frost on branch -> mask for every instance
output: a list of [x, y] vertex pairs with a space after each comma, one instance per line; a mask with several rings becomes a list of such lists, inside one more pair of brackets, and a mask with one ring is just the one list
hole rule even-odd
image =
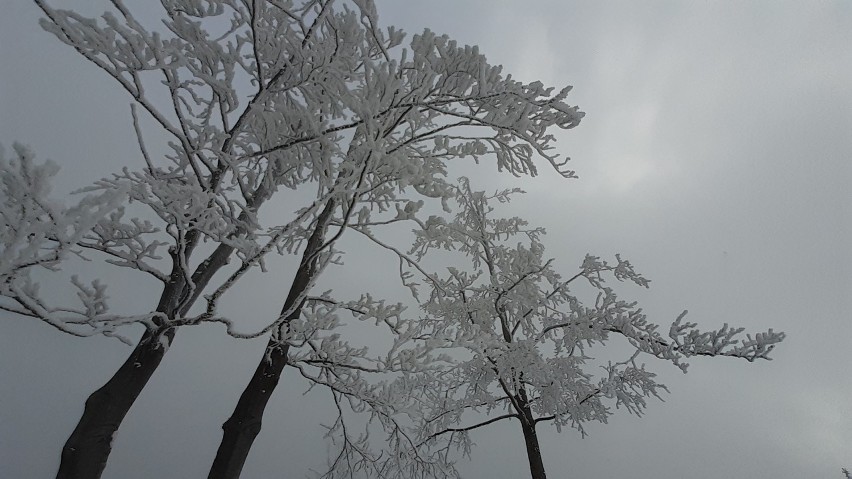
[[[301, 317], [287, 324], [286, 340], [290, 346], [289, 366], [310, 382], [312, 389], [317, 386], [326, 390], [336, 408], [334, 419], [325, 424], [331, 449], [327, 469], [321, 477], [330, 478], [373, 477], [456, 478], [457, 474], [453, 466], [440, 458], [421, 455], [411, 426], [417, 414], [417, 406], [410, 401], [412, 383], [394, 379], [404, 378], [413, 372], [433, 370], [450, 363], [450, 359], [419, 340], [420, 329], [417, 321], [403, 316], [405, 309], [401, 304], [390, 304], [366, 294], [354, 301], [340, 302], [331, 299], [330, 291], [307, 299], [308, 306]], [[352, 346], [339, 331], [344, 324], [342, 314], [380, 329], [375, 333], [385, 333], [391, 344], [383, 354], [377, 354], [369, 348]]]
[[[464, 46], [427, 30], [406, 42], [402, 31], [378, 26], [375, 6], [371, 1], [287, 3], [171, 0], [163, 2], [163, 23], [142, 24], [120, 0], [99, 18], [89, 18], [36, 1], [46, 16], [41, 25], [115, 80], [127, 92], [144, 168], [128, 169], [97, 182], [90, 191], [127, 188], [129, 201], [146, 207], [157, 218], [124, 216], [127, 209], [116, 213], [83, 242], [85, 248], [102, 252], [113, 265], [141, 270], [168, 284], [172, 304], [160, 304], [171, 325], [230, 320], [217, 314], [218, 304], [228, 289], [250, 269], [265, 266], [264, 256], [272, 252], [297, 254], [316, 227], [332, 226], [324, 252], [350, 227], [370, 236], [372, 226], [416, 218], [424, 201], [439, 200], [445, 204], [455, 194], [447, 176], [447, 162], [460, 159], [495, 161], [497, 168], [517, 175], [537, 173], [536, 159], [544, 161], [565, 177], [574, 176], [553, 149], [555, 128], [574, 128], [584, 114], [566, 102], [570, 87], [555, 90], [538, 83], [521, 83], [489, 63], [476, 47]], [[289, 218], [262, 225], [258, 214], [262, 205], [281, 189], [309, 191], [316, 197], [305, 204], [288, 206]], [[159, 159], [147, 151], [143, 118], [168, 137], [168, 153]], [[213, 277], [235, 255], [241, 263], [223, 284], [210, 284]], [[199, 297], [208, 298], [206, 314], [191, 318], [182, 317]], [[325, 207], [334, 207], [327, 226], [316, 223]], [[205, 258], [197, 246], [204, 241], [216, 246]], [[170, 258], [173, 272], [158, 268]]]
[[[445, 275], [429, 275], [422, 288], [429, 290], [419, 335], [431, 345], [457, 359], [452, 366], [416, 373], [418, 400], [424, 413], [419, 439], [431, 454], [440, 454], [455, 446], [466, 454], [471, 450], [470, 431], [504, 419], [516, 419], [528, 428], [540, 422], [551, 422], [558, 430], [567, 425], [584, 433], [583, 424], [589, 421], [605, 422], [612, 413], [611, 405], [641, 415], [649, 397], [658, 397], [665, 388], [641, 360], [645, 356], [665, 360], [686, 371], [685, 359], [694, 356], [731, 356], [748, 360], [769, 359], [769, 353], [785, 335], [772, 330], [752, 335], [726, 325], [717, 330], [702, 331], [693, 323], [684, 322], [685, 311], [671, 325], [665, 337], [636, 304], [619, 298], [608, 281], [614, 280], [648, 287], [649, 281], [634, 270], [628, 261], [617, 255], [612, 263], [587, 254], [578, 271], [566, 279], [554, 270], [552, 260], [545, 260], [540, 228], [531, 228], [522, 220], [493, 218], [491, 201], [505, 202], [518, 191], [504, 191], [489, 195], [471, 190], [468, 180], [460, 181], [455, 200], [459, 210], [452, 222], [434, 219], [421, 223], [411, 253], [422, 259], [434, 249], [454, 251], [466, 259], [468, 267], [451, 266]], [[621, 337], [634, 349], [626, 358], [605, 361], [607, 342]]]
[[82, 197], [76, 204], [69, 207], [50, 197], [52, 180], [59, 168], [50, 161], [38, 163], [29, 149], [19, 144], [14, 144], [14, 158], [7, 158], [5, 151], [0, 148], [0, 212], [5, 226], [0, 231], [0, 295], [2, 299], [0, 306], [3, 310], [39, 319], [60, 330], [77, 336], [114, 335], [118, 325], [137, 322], [150, 323], [151, 317], [122, 317], [108, 314], [106, 286], [96, 280], [87, 286], [74, 275], [72, 282], [81, 303], [79, 307], [53, 306], [40, 293], [39, 283], [33, 278], [33, 272], [40, 269], [54, 272], [60, 270], [63, 261], [72, 255], [80, 255], [79, 243], [105, 218], [118, 207], [126, 190], [119, 189]]

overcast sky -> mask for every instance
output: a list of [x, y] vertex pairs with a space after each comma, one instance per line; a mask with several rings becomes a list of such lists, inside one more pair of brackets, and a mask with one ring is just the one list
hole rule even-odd
[[[650, 291], [621, 287], [621, 296], [638, 299], [650, 318], [665, 325], [687, 308], [691, 319], [708, 328], [727, 322], [754, 330], [773, 328], [789, 334], [770, 362], [749, 363], [732, 359], [694, 360], [687, 376], [671, 365], [647, 361], [671, 389], [664, 402], [651, 401], [644, 418], [616, 414], [607, 425], [588, 425], [589, 437], [540, 429], [545, 465], [551, 478], [707, 479], [712, 478], [841, 478], [840, 467], [852, 467], [852, 384], [850, 377], [852, 265], [852, 2], [637, 2], [380, 0], [381, 20], [415, 34], [425, 27], [479, 47], [489, 59], [522, 80], [574, 86], [570, 101], [587, 113], [580, 126], [559, 136], [559, 150], [570, 157], [581, 179], [565, 181], [543, 167], [538, 178], [518, 180], [489, 172], [473, 180], [479, 188], [518, 185], [529, 192], [508, 210], [548, 229], [545, 242], [563, 271], [573, 271], [587, 252], [606, 257], [620, 252], [653, 282]], [[22, 141], [62, 165], [60, 192], [139, 161], [129, 116], [128, 98], [104, 75], [37, 26], [38, 8], [26, 2], [5, 2], [0, 17], [0, 142]], [[266, 341], [235, 341], [214, 326], [185, 329], [120, 429], [104, 478], [203, 478], [218, 445], [220, 429], [259, 358]], [[79, 418], [85, 398], [115, 371], [131, 349], [111, 339], [73, 339], [37, 322], [3, 316], [0, 322], [0, 478], [52, 477], [57, 468], [60, 448]], [[324, 464], [320, 422], [331, 412], [324, 400], [302, 395], [305, 385], [287, 376], [267, 409], [264, 427], [243, 474], [247, 478], [296, 478]], [[465, 478], [526, 477], [528, 470], [520, 429], [509, 423], [478, 430], [473, 458], [460, 464]], [[106, 273], [115, 303], [132, 312], [148, 310], [158, 293], [155, 286], [125, 275]], [[279, 309], [282, 285], [266, 278], [245, 295], [259, 317]], [[337, 278], [342, 289], [365, 275], [355, 254]], [[102, 9], [96, 2], [69, 1], [91, 14]]]

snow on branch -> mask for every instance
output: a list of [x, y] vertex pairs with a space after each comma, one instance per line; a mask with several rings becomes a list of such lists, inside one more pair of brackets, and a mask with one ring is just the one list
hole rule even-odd
[[155, 315], [125, 316], [110, 314], [107, 302], [106, 285], [96, 280], [87, 286], [75, 276], [71, 278], [80, 302], [80, 307], [59, 307], [50, 305], [40, 292], [39, 283], [33, 279], [33, 273], [40, 269], [54, 272], [60, 270], [62, 262], [72, 256], [79, 256], [86, 238], [109, 215], [117, 210], [127, 190], [119, 189], [82, 197], [77, 203], [69, 207], [50, 196], [52, 179], [58, 171], [58, 167], [50, 161], [38, 163], [29, 149], [19, 144], [13, 144], [14, 158], [7, 158], [5, 151], [0, 148], [0, 211], [5, 227], [0, 230], [0, 294], [3, 300], [0, 309], [20, 315], [39, 319], [55, 328], [76, 336], [104, 335], [121, 337], [116, 332], [119, 326], [137, 323], [152, 326]]
[[[544, 258], [543, 230], [528, 227], [524, 220], [492, 218], [491, 200], [507, 201], [513, 192], [500, 192], [491, 196], [472, 190], [466, 178], [457, 186], [455, 202], [459, 209], [451, 222], [435, 218], [420, 223], [412, 249], [420, 260], [438, 248], [455, 253], [468, 262], [465, 268], [456, 260], [444, 276], [423, 272], [430, 280], [420, 287], [429, 291], [423, 304], [420, 338], [456, 359], [448, 366], [418, 373], [406, 381], [417, 381], [418, 401], [424, 414], [418, 436], [428, 451], [447, 451], [451, 446], [466, 455], [471, 450], [469, 432], [503, 419], [516, 419], [530, 427], [548, 421], [558, 429], [568, 425], [585, 434], [583, 424], [592, 421], [605, 422], [613, 412], [608, 403], [641, 416], [649, 397], [658, 397], [665, 388], [639, 359], [646, 355], [670, 362], [686, 372], [685, 359], [695, 356], [729, 356], [753, 361], [766, 358], [785, 334], [771, 330], [750, 334], [726, 324], [715, 330], [702, 330], [679, 315], [672, 323], [665, 338], [637, 304], [620, 299], [606, 281], [613, 279], [647, 288], [650, 282], [619, 254], [612, 263], [587, 254], [576, 273], [566, 280], [554, 270], [554, 261]], [[634, 350], [627, 360], [600, 362], [612, 334], [624, 337]], [[588, 288], [575, 284], [582, 277], [595, 294], [588, 298]]]
[[[520, 83], [489, 63], [476, 47], [464, 46], [427, 30], [405, 42], [405, 34], [394, 28], [380, 29], [372, 1], [281, 3], [216, 1], [200, 4], [184, 0], [163, 1], [163, 24], [144, 25], [121, 0], [112, 2], [112, 9], [95, 19], [36, 0], [46, 17], [40, 25], [114, 79], [129, 95], [133, 123], [144, 164], [140, 170], [127, 169], [96, 182], [88, 192], [127, 191], [127, 200], [146, 207], [157, 218], [124, 218], [125, 208], [116, 211], [87, 234], [78, 247], [102, 253], [112, 265], [140, 270], [165, 283], [173, 304], [160, 303], [171, 325], [198, 323], [198, 318], [181, 318], [208, 287], [214, 287], [212, 307], [233, 282], [211, 286], [209, 282], [234, 254], [246, 268], [263, 265], [271, 244], [292, 254], [311, 233], [287, 226], [259, 224], [258, 211], [280, 188], [317, 190], [316, 205], [332, 200], [345, 207], [328, 242], [333, 243], [350, 225], [356, 229], [415, 217], [425, 198], [445, 202], [455, 194], [447, 178], [446, 162], [454, 159], [495, 160], [497, 168], [516, 175], [537, 173], [536, 156], [551, 165], [563, 176], [573, 176], [553, 152], [553, 128], [574, 128], [584, 114], [566, 102], [570, 86], [557, 91], [537, 83]], [[142, 122], [144, 115], [169, 136], [168, 155], [153, 158], [145, 143]], [[295, 207], [296, 219], [283, 225], [310, 225], [319, 211]], [[198, 259], [197, 245], [204, 240], [218, 245], [208, 257]], [[407, 202], [394, 219], [382, 215], [399, 201]], [[168, 246], [173, 271], [160, 270]], [[204, 319], [226, 320], [211, 310]]]

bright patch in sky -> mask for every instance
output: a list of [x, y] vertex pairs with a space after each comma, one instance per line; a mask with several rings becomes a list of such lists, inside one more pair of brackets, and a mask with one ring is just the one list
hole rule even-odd
[[653, 163], [650, 159], [642, 156], [626, 154], [606, 159], [607, 169], [606, 175], [610, 188], [618, 192], [628, 192], [639, 184], [651, 178], [655, 170]]

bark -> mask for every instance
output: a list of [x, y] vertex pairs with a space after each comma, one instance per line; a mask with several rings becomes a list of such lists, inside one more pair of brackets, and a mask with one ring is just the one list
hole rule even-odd
[[[147, 330], [131, 354], [109, 381], [87, 399], [82, 417], [71, 435], [63, 447], [57, 479], [80, 479], [99, 478], [104, 470], [111, 448], [112, 440], [116, 431], [132, 405], [160, 363], [168, 348], [162, 347], [156, 333]], [[173, 340], [176, 330], [172, 328], [163, 333], [169, 342]]]
[[537, 435], [534, 423], [529, 424], [522, 418], [521, 423], [526, 446], [526, 449], [530, 467], [531, 479], [546, 479], [546, 474], [543, 463]]
[[253, 442], [261, 430], [263, 413], [270, 397], [278, 383], [287, 361], [288, 346], [279, 344], [271, 339], [265, 351], [265, 356], [261, 361], [239, 400], [232, 415], [223, 425], [223, 438], [218, 449], [208, 477], [212, 479], [239, 477]]
[[[232, 414], [223, 425], [223, 438], [218, 449], [207, 479], [234, 479], [239, 477], [254, 441], [262, 428], [262, 418], [267, 404], [287, 364], [289, 346], [280, 342], [274, 336], [269, 341], [263, 356], [252, 377], [240, 397]], [[306, 246], [301, 263], [296, 273], [287, 298], [282, 309], [282, 314], [292, 309], [296, 302], [309, 289], [317, 264], [317, 256], [320, 251], [331, 216], [336, 204], [334, 200], [329, 201], [317, 219], [317, 223]], [[303, 298], [298, 306], [285, 320], [283, 328], [292, 320], [299, 317], [304, 303]]]
[[546, 479], [546, 474], [543, 463], [541, 452], [537, 435], [535, 417], [531, 409], [528, 397], [525, 389], [523, 386], [518, 389], [518, 393], [515, 398], [519, 408], [521, 425], [525, 441], [526, 448], [530, 469], [531, 479]]

